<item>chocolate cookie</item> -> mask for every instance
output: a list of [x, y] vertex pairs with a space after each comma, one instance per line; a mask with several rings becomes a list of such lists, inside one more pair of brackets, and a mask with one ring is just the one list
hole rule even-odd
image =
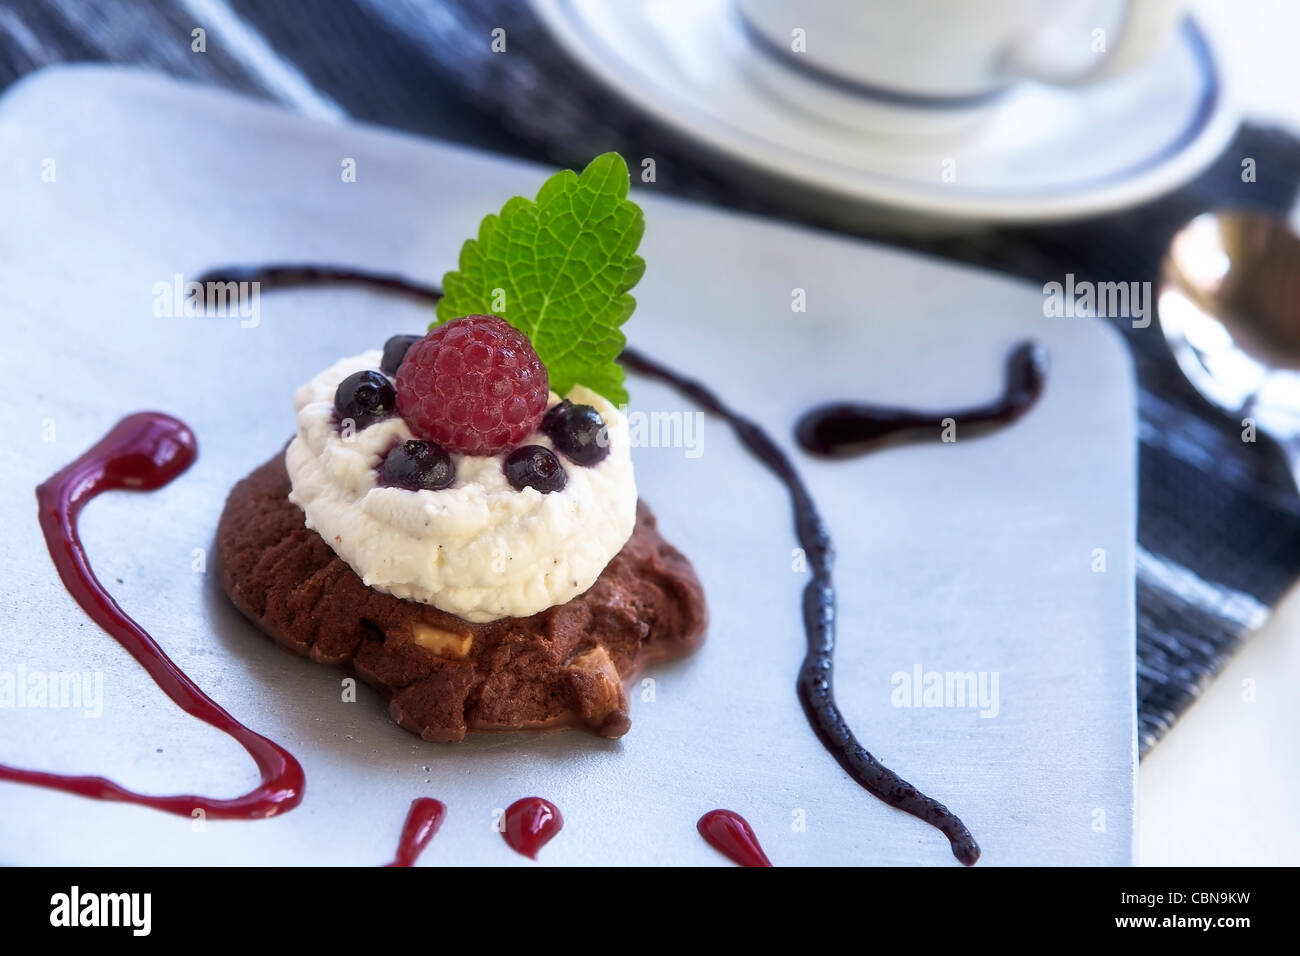
[[396, 598], [368, 587], [319, 535], [305, 527], [302, 511], [288, 500], [290, 481], [280, 454], [237, 483], [230, 493], [218, 527], [217, 552], [223, 584], [233, 603], [264, 632], [293, 652], [352, 671], [388, 696], [393, 720], [430, 741], [460, 741], [470, 729], [499, 731], [582, 726], [605, 737], [619, 737], [631, 727], [624, 685], [648, 664], [687, 655], [701, 644], [708, 617], [702, 589], [689, 560], [661, 537], [650, 509], [639, 502], [634, 533], [588, 591], [567, 603], [528, 617], [473, 624], [428, 605]]

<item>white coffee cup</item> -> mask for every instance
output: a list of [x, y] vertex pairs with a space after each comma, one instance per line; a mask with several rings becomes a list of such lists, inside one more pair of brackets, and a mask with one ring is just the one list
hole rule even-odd
[[862, 104], [916, 110], [958, 111], [983, 106], [1024, 80], [1063, 86], [1079, 86], [1115, 77], [1145, 62], [1165, 40], [1182, 15], [1183, 0], [826, 0], [734, 0], [743, 27], [756, 49], [754, 57], [795, 88], [787, 91], [816, 100], [806, 104], [820, 111], [844, 112], [846, 96]]

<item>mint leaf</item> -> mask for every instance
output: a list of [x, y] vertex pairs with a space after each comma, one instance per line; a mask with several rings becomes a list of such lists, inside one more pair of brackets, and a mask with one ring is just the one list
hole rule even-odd
[[563, 395], [576, 384], [585, 385], [617, 405], [627, 401], [623, 370], [615, 360], [627, 342], [620, 328], [636, 307], [629, 291], [644, 273], [644, 262], [635, 252], [644, 231], [644, 213], [628, 198], [629, 172], [621, 156], [612, 152], [597, 156], [579, 175], [568, 169], [547, 179], [533, 202], [521, 196], [510, 199], [498, 215], [486, 216], [476, 238], [464, 242], [456, 271], [446, 273], [435, 325], [468, 314], [497, 314], [528, 335], [547, 369], [552, 389]]

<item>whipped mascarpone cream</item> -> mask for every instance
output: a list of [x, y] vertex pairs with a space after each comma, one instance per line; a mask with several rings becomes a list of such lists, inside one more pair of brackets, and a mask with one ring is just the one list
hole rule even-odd
[[[352, 372], [380, 368], [381, 351], [373, 350], [339, 361], [299, 388], [294, 397], [299, 432], [286, 451], [286, 465], [292, 485], [290, 500], [305, 512], [307, 527], [318, 533], [367, 585], [400, 598], [423, 602], [473, 622], [528, 616], [566, 602], [587, 590], [633, 533], [637, 499], [626, 416], [596, 393], [578, 385], [567, 396], [573, 403], [594, 405], [607, 424], [611, 452], [593, 467], [579, 466], [556, 452], [568, 477], [563, 490], [544, 494], [530, 487], [518, 492], [505, 478], [501, 458], [452, 454], [457, 476], [452, 487], [435, 491], [380, 487], [378, 469], [390, 448], [415, 437], [398, 415], [344, 437], [337, 424], [333, 401], [337, 385]], [[548, 438], [538, 431], [525, 442], [555, 448]]]

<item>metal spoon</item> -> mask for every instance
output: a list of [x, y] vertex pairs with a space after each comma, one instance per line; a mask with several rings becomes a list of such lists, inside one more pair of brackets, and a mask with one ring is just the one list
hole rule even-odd
[[1174, 236], [1161, 268], [1158, 308], [1160, 326], [1184, 374], [1205, 398], [1240, 420], [1253, 419], [1257, 429], [1277, 441], [1285, 453], [1297, 486], [1300, 490], [1300, 239], [1281, 218], [1241, 211], [1206, 212], [1192, 220]]

